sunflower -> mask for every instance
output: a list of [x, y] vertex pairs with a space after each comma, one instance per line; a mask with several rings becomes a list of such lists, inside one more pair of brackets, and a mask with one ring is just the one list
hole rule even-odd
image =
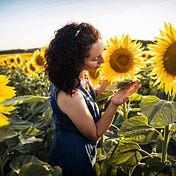
[[45, 46], [40, 50], [42, 51], [40, 51], [42, 56], [45, 57], [46, 50], [47, 50], [49, 46], [47, 45]]
[[156, 41], [154, 44], [148, 44], [148, 47], [152, 56], [150, 60], [152, 64], [153, 68], [151, 72], [151, 76], [152, 75], [154, 79], [156, 79], [154, 86], [158, 85], [159, 89], [164, 86], [164, 91], [171, 96], [175, 95], [176, 91], [176, 29], [170, 24], [168, 24], [164, 23], [164, 27], [166, 31], [160, 30], [161, 37], [155, 37]]
[[142, 57], [143, 57], [146, 62], [149, 58], [151, 58], [150, 52], [147, 50], [145, 51], [143, 51]]
[[35, 50], [32, 57], [33, 57], [34, 65], [37, 69], [38, 71], [42, 71], [44, 68], [45, 63], [45, 59], [39, 50]]
[[22, 61], [22, 57], [21, 56], [17, 54], [15, 57], [15, 61], [17, 66], [20, 67], [22, 66], [23, 62]]
[[87, 70], [86, 74], [89, 80], [93, 86], [94, 88], [95, 86], [95, 88], [99, 86], [101, 79], [100, 70], [98, 69], [94, 69], [96, 70]]
[[14, 87], [8, 86], [6, 85], [9, 83], [9, 79], [5, 76], [4, 75], [0, 75], [0, 128], [2, 126], [8, 125], [9, 123], [8, 118], [3, 114], [10, 114], [10, 110], [11, 111], [15, 109], [13, 106], [7, 106], [1, 105], [1, 103], [7, 99], [12, 98], [14, 95], [15, 97], [15, 92]]
[[11, 62], [8, 66], [9, 69], [11, 70], [15, 70], [17, 67], [15, 63], [12, 64]]
[[30, 76], [30, 72], [28, 71], [28, 67], [26, 65], [22, 67], [22, 70], [24, 74], [28, 76], [29, 74]]
[[2, 57], [0, 59], [0, 66], [6, 66], [7, 64], [6, 59]]
[[9, 124], [9, 120], [8, 119], [4, 114], [10, 114], [10, 111], [12, 111], [16, 108], [12, 106], [6, 106], [0, 105], [0, 127], [5, 126]]
[[12, 55], [8, 57], [7, 60], [8, 64], [15, 64], [15, 57]]
[[104, 63], [102, 67], [102, 75], [103, 75], [112, 83], [118, 81], [122, 81], [126, 79], [134, 79], [137, 77], [137, 73], [139, 72], [141, 68], [146, 66], [145, 65], [144, 59], [142, 56], [143, 52], [142, 43], [137, 41], [132, 41], [129, 35], [124, 36], [123, 34], [120, 41], [116, 36], [107, 40], [107, 44], [105, 46], [105, 50], [103, 54], [104, 58]]

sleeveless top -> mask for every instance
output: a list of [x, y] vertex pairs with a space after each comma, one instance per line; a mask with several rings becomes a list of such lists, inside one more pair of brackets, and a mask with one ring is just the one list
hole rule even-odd
[[[55, 136], [49, 151], [48, 159], [48, 163], [49, 163], [53, 166], [57, 165], [61, 167], [63, 172], [63, 176], [94, 176], [95, 172], [94, 167], [96, 159], [96, 148], [97, 142], [91, 140], [82, 135], [66, 114], [62, 112], [57, 104], [57, 94], [58, 90], [51, 82], [50, 97], [50, 102], [52, 107], [53, 113], [53, 118], [56, 128]], [[99, 108], [94, 100], [95, 96], [92, 88], [89, 83], [90, 91], [85, 90], [81, 84], [79, 84], [79, 89], [84, 98], [88, 108], [95, 122], [96, 123], [100, 118]], [[81, 115], [80, 118], [81, 121]]]

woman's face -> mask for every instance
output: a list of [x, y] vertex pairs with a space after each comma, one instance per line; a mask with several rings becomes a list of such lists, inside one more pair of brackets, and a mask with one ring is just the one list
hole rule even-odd
[[85, 59], [84, 69], [87, 70], [93, 70], [99, 68], [102, 63], [104, 63], [104, 60], [102, 56], [102, 51], [103, 53], [104, 47], [103, 42], [100, 40], [98, 41], [94, 44], [92, 46], [90, 50], [90, 56], [86, 58]]

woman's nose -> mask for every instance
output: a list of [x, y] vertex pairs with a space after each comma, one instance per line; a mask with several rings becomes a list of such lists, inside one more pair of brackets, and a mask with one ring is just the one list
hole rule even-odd
[[99, 59], [99, 63], [104, 63], [104, 59], [103, 56], [100, 56]]

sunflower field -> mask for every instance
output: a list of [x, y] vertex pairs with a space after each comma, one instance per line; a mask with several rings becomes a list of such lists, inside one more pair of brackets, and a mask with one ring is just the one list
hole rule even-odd
[[[164, 29], [160, 31], [160, 36], [155, 37], [155, 41], [132, 40], [129, 35], [123, 35], [119, 38], [115, 36], [107, 40], [105, 44], [105, 49], [103, 53], [104, 61], [103, 65], [97, 70], [92, 70], [87, 72], [88, 79], [94, 87], [98, 86], [105, 77], [111, 84], [106, 88], [105, 92], [101, 94], [95, 99], [100, 109], [100, 113], [104, 113], [110, 101], [111, 96], [122, 86], [130, 80], [140, 79], [142, 87], [128, 99], [130, 100], [118, 107], [114, 120], [112, 125], [98, 142], [96, 166], [96, 176], [176, 176], [176, 100], [175, 96], [176, 92], [176, 30], [171, 24], [164, 23]], [[47, 162], [47, 155], [49, 147], [53, 138], [55, 127], [52, 118], [52, 111], [49, 99], [49, 81], [45, 73], [45, 52], [48, 46], [44, 46], [29, 53], [1, 54], [0, 57], [0, 157], [0, 176], [62, 176], [62, 171], [59, 166], [51, 167]]]

